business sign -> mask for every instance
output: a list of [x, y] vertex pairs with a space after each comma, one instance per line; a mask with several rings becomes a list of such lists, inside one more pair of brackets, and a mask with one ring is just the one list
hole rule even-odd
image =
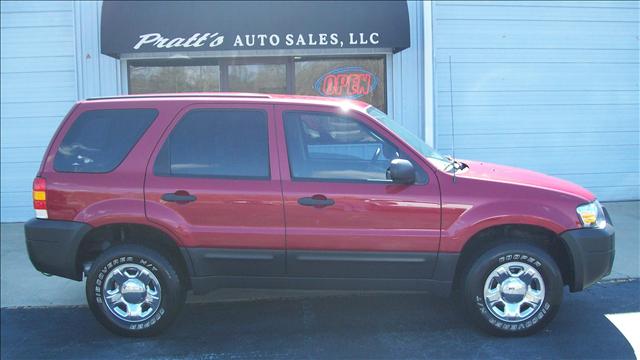
[[[331, 47], [360, 46], [365, 47], [378, 45], [380, 41], [380, 34], [375, 32], [370, 34], [360, 33], [349, 33], [342, 39], [338, 33], [329, 33], [285, 34], [281, 36], [277, 34], [238, 34], [233, 37], [231, 47], [238, 49], [272, 48], [303, 47]], [[226, 40], [224, 34], [217, 32], [196, 33], [186, 37], [166, 37], [157, 32], [140, 34], [130, 50], [144, 50], [148, 52], [160, 49], [172, 49], [179, 50], [187, 48], [213, 48], [224, 47]]]
[[101, 53], [118, 58], [123, 54], [130, 54], [156, 52], [178, 52], [222, 50], [335, 49], [344, 48], [378, 48], [398, 52], [410, 46], [408, 9], [406, 1], [189, 1], [103, 1], [101, 21]]
[[374, 92], [378, 85], [379, 79], [374, 73], [368, 71], [361, 67], [342, 67], [334, 69], [323, 75], [315, 82], [314, 87], [316, 92], [323, 96], [334, 97], [340, 97], [352, 99], [357, 99], [370, 94]]

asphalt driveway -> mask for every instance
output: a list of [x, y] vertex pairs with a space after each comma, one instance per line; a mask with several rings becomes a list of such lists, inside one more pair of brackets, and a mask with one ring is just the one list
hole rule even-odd
[[[105, 358], [155, 358], [159, 359], [182, 358], [210, 359], [219, 358], [332, 358], [514, 358], [537, 359], [560, 358], [601, 359], [631, 359], [635, 357], [633, 348], [625, 337], [609, 319], [610, 315], [636, 317], [625, 319], [633, 326], [638, 324], [636, 315], [640, 310], [640, 281], [633, 281], [598, 284], [581, 293], [567, 294], [558, 316], [546, 330], [531, 337], [506, 339], [487, 336], [471, 328], [448, 300], [421, 294], [360, 294], [325, 296], [291, 299], [267, 299], [187, 305], [176, 324], [160, 337], [145, 339], [132, 339], [117, 337], [104, 329], [94, 320], [87, 307], [69, 307], [2, 309], [1, 333], [2, 359], [29, 358]], [[638, 330], [625, 335], [637, 339]]]

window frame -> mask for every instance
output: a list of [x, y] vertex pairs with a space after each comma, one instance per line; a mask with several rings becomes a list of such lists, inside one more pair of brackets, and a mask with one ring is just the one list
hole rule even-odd
[[[317, 108], [292, 107], [288, 108], [283, 108], [278, 110], [280, 119], [281, 133], [283, 137], [283, 143], [289, 172], [288, 173], [291, 182], [309, 182], [354, 184], [393, 185], [401, 185], [394, 182], [390, 179], [378, 180], [368, 179], [315, 178], [301, 177], [294, 176], [293, 171], [293, 167], [289, 153], [289, 145], [285, 125], [285, 114], [290, 113], [316, 113], [347, 118], [357, 122], [362, 126], [383, 140], [390, 143], [407, 156], [414, 166], [416, 172], [421, 172], [424, 176], [425, 180], [422, 182], [416, 182], [411, 186], [427, 186], [430, 182], [429, 173], [420, 164], [411, 153], [407, 151], [396, 139], [385, 131], [381, 131], [372, 126], [362, 119], [362, 115], [358, 113], [342, 114], [327, 108], [323, 109]], [[302, 149], [306, 153], [309, 149]], [[305, 155], [308, 160], [308, 154]]]
[[[57, 173], [84, 174], [107, 174], [115, 172], [120, 167], [143, 138], [158, 118], [160, 114], [159, 108], [149, 107], [137, 107], [135, 108], [111, 108], [87, 109], [81, 112], [76, 116], [74, 118], [70, 125], [66, 129], [57, 146], [54, 150], [53, 158], [51, 164], [53, 171]], [[124, 155], [114, 167], [107, 171], [73, 171], [61, 170], [57, 168], [55, 159], [57, 158], [59, 149], [71, 129], [75, 126], [77, 121], [84, 115], [91, 112], [108, 111], [126, 111], [129, 110], [150, 110], [154, 112], [154, 116], [146, 127]]]
[[[242, 107], [210, 107], [194, 106], [179, 114], [174, 121], [166, 131], [166, 135], [158, 143], [151, 168], [153, 176], [166, 178], [187, 179], [209, 179], [232, 180], [267, 181], [272, 181], [271, 161], [270, 130], [269, 112], [262, 108]], [[157, 172], [156, 167], [157, 162], [164, 147], [178, 125], [190, 114], [199, 111], [227, 111], [250, 112], [260, 112], [264, 115], [266, 135], [267, 155], [267, 176], [248, 176], [226, 175], [211, 175], [183, 174], [175, 175], [171, 174], [170, 165], [167, 174]]]

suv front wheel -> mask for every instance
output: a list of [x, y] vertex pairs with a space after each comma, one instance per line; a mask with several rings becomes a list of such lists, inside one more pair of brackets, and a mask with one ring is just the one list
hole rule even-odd
[[185, 301], [185, 290], [175, 269], [167, 259], [155, 251], [139, 245], [124, 244], [115, 246], [105, 251], [94, 261], [87, 277], [86, 294], [89, 307], [101, 324], [116, 334], [126, 336], [149, 336], [157, 334], [169, 325], [175, 318]]
[[555, 315], [561, 303], [563, 294], [563, 284], [561, 272], [551, 256], [539, 248], [524, 243], [509, 243], [488, 250], [474, 262], [467, 273], [462, 294], [467, 314], [474, 324], [495, 335], [508, 336], [521, 336], [531, 334], [538, 331], [547, 325]]

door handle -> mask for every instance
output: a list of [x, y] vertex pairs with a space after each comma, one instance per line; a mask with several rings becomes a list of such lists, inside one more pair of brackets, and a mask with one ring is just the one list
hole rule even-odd
[[197, 198], [196, 196], [192, 195], [185, 191], [179, 190], [181, 191], [177, 191], [174, 193], [168, 193], [161, 195], [161, 199], [168, 202], [185, 203], [191, 202], [196, 200]]
[[332, 199], [330, 199], [323, 195], [315, 195], [311, 197], [307, 197], [299, 198], [298, 201], [299, 204], [305, 206], [311, 206], [320, 208], [323, 207], [330, 206], [335, 204], [335, 201]]

